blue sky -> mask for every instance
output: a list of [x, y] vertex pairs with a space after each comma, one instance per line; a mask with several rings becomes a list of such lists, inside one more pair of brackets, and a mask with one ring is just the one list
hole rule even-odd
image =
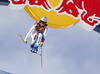
[[24, 38], [25, 36], [31, 27], [35, 22], [25, 11], [26, 10], [12, 10], [7, 7], [0, 6], [0, 70], [2, 70], [15, 74], [100, 74], [100, 34], [93, 31], [91, 32], [86, 31], [77, 25], [77, 24], [69, 28], [65, 29], [53, 29], [49, 28], [49, 30], [47, 34], [43, 49], [43, 69], [41, 72], [41, 66], [40, 57], [29, 52], [29, 47], [31, 42], [31, 38], [29, 38], [28, 43], [27, 45], [23, 43], [19, 37], [16, 37], [17, 34], [21, 34]]

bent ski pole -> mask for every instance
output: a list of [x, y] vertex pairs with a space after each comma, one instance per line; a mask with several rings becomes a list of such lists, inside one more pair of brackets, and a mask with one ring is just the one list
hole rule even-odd
[[26, 45], [28, 43], [25, 43], [23, 37], [22, 39], [22, 35], [18, 34], [20, 35], [15, 35], [18, 36], [19, 36]]

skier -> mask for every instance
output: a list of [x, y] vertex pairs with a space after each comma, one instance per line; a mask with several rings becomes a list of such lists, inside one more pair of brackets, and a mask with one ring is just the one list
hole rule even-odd
[[[47, 23], [47, 19], [44, 15], [43, 17], [41, 17], [40, 21], [35, 23], [29, 31], [24, 39], [24, 42], [27, 43], [29, 35], [30, 37], [31, 35], [32, 41], [30, 47], [30, 51], [33, 53], [37, 53], [39, 45], [41, 47], [42, 47], [45, 40], [45, 38], [44, 38], [48, 30], [48, 25], [45, 23]], [[39, 35], [40, 35], [42, 39], [40, 43], [39, 44], [34, 42], [37, 40], [39, 39], [37, 39]]]

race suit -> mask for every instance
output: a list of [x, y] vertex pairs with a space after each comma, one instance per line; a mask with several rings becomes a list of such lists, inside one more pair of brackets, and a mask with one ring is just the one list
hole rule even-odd
[[[30, 35], [32, 39], [31, 45], [34, 47], [34, 43], [36, 40], [36, 36], [41, 35], [42, 37], [42, 41], [40, 42], [44, 42], [45, 38], [44, 38], [48, 30], [48, 25], [46, 23], [45, 26], [41, 27], [40, 25], [39, 27], [39, 22], [36, 22], [29, 31], [26, 36], [27, 39]], [[38, 46], [38, 43], [35, 44]]]

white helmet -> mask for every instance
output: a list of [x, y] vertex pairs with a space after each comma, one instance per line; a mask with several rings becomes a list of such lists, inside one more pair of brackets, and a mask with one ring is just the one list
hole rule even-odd
[[40, 21], [47, 22], [47, 18], [44, 16], [42, 17], [41, 17]]

